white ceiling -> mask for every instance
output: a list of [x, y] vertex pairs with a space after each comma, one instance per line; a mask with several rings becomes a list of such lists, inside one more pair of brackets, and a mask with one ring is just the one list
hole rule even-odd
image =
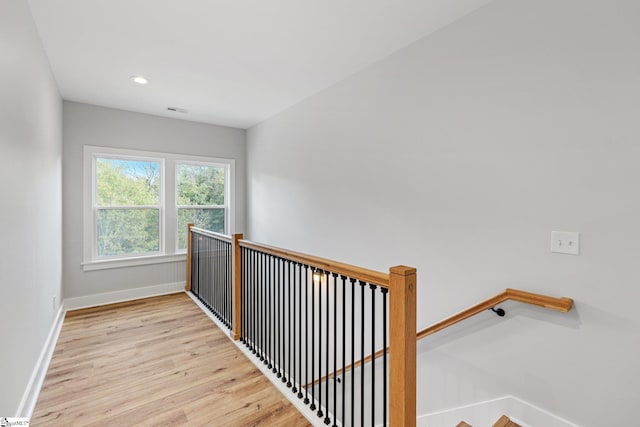
[[[489, 2], [489, 0], [28, 0], [63, 99], [164, 116], [243, 128], [247, 128], [273, 115]], [[143, 75], [151, 81], [147, 86], [136, 85], [129, 80], [130, 75]], [[188, 109], [188, 115], [167, 111], [167, 106]]]

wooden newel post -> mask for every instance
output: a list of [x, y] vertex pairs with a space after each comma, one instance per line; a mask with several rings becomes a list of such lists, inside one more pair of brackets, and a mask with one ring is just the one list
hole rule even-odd
[[390, 427], [416, 427], [416, 299], [417, 289], [416, 269], [404, 266], [397, 266], [390, 269], [389, 280], [390, 321], [389, 325], [390, 342], [389, 359], [390, 357], [389, 422]]
[[243, 330], [242, 319], [243, 319], [242, 312], [242, 262], [241, 249], [239, 241], [243, 239], [243, 234], [234, 234], [232, 243], [233, 247], [232, 258], [232, 281], [233, 285], [232, 294], [232, 338], [236, 340], [240, 339]]
[[187, 225], [187, 246], [186, 269], [186, 278], [185, 291], [189, 292], [191, 289], [191, 279], [192, 251], [192, 233], [191, 228], [195, 225], [191, 223]]

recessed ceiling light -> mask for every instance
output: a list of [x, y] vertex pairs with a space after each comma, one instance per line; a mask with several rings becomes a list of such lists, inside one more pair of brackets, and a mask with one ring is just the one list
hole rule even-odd
[[134, 82], [138, 84], [145, 85], [149, 82], [145, 77], [139, 76], [134, 76], [136, 75], [130, 77], [130, 79]]

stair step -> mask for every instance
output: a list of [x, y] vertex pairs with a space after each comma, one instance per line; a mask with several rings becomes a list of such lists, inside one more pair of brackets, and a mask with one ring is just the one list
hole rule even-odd
[[[521, 427], [520, 425], [510, 420], [507, 416], [503, 415], [502, 415], [499, 420], [495, 423], [494, 423], [493, 427]], [[455, 427], [473, 427], [467, 423], [463, 421], [462, 421]]]
[[503, 415], [502, 415], [498, 421], [492, 426], [495, 427], [521, 427], [520, 425], [510, 420], [507, 416]]

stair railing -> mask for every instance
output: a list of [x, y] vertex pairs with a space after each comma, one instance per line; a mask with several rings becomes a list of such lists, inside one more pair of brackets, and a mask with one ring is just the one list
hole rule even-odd
[[[416, 425], [416, 269], [403, 266], [392, 267], [387, 274], [321, 258], [244, 240], [242, 235], [224, 236], [188, 226], [187, 280], [186, 289], [201, 293], [200, 300], [209, 301], [212, 294], [214, 303], [204, 304], [215, 314], [217, 297], [221, 297], [223, 317], [232, 337], [243, 342], [258, 361], [262, 363], [327, 424], [348, 426], [374, 424], [411, 427]], [[372, 353], [381, 345], [382, 367], [373, 361], [366, 370], [366, 353]], [[222, 245], [224, 258], [212, 257], [208, 245]], [[219, 277], [224, 278], [222, 287], [213, 285], [213, 292], [203, 283]], [[347, 376], [346, 372], [356, 364], [361, 368]], [[343, 374], [332, 382], [325, 379], [336, 376], [336, 371]], [[206, 266], [210, 260], [227, 262]], [[233, 282], [226, 281], [230, 271]], [[201, 243], [208, 238], [215, 242]], [[223, 275], [214, 272], [223, 269]]]
[[232, 327], [233, 308], [232, 301], [232, 239], [225, 235], [197, 228], [190, 225], [188, 229], [187, 252], [187, 275], [186, 290], [192, 292], [209, 310], [217, 318], [228, 328]]

